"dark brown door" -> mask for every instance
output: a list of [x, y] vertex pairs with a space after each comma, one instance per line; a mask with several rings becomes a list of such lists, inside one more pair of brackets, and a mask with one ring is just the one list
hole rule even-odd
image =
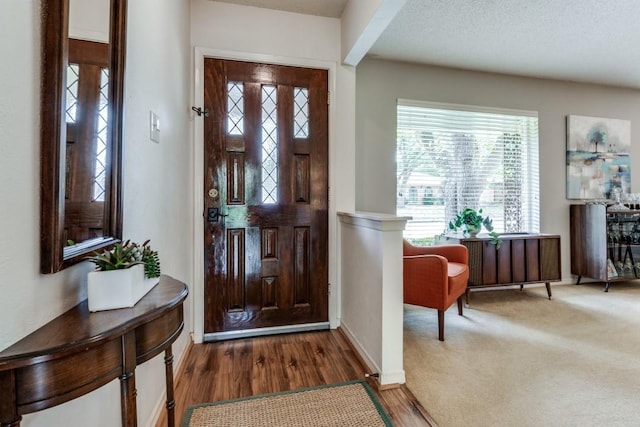
[[65, 222], [65, 242], [77, 243], [104, 235], [104, 210], [106, 193], [105, 189], [107, 149], [108, 83], [108, 44], [69, 39], [69, 64], [67, 68], [66, 113], [66, 141]]
[[210, 115], [204, 119], [205, 161], [204, 165], [205, 339], [211, 340], [258, 332], [260, 327], [276, 332], [283, 327], [325, 323], [328, 319], [328, 258], [327, 254], [328, 200], [328, 176], [327, 71], [212, 59], [205, 59], [205, 106]]

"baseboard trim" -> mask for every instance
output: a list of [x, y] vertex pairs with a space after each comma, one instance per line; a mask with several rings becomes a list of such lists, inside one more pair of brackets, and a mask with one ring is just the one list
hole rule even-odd
[[[362, 348], [346, 326], [342, 322], [341, 325], [336, 329], [345, 340], [362, 366], [365, 368], [368, 374], [374, 374], [376, 373], [380, 374], [380, 369], [376, 367], [377, 365], [368, 357], [366, 352]], [[397, 388], [401, 386], [399, 383], [381, 384], [379, 378], [369, 376], [366, 378], [370, 385], [375, 386], [380, 391], [382, 391]]]

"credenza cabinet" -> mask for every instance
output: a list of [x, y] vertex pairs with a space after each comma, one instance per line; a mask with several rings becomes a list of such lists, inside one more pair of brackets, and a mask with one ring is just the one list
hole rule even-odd
[[570, 206], [571, 256], [571, 273], [578, 276], [577, 285], [584, 276], [605, 283], [604, 291], [608, 291], [611, 282], [637, 279], [640, 275], [640, 210], [610, 211], [605, 204], [575, 204]]
[[[119, 377], [121, 394], [121, 423], [115, 420], [113, 424], [131, 427], [137, 426], [136, 395], [147, 391], [135, 389], [135, 367], [164, 351], [168, 426], [174, 426], [173, 365], [172, 344], [184, 329], [183, 304], [188, 292], [185, 284], [167, 276], [161, 276], [157, 285], [133, 307], [91, 313], [86, 300], [53, 320], [0, 353], [0, 427], [16, 427], [20, 425], [22, 415], [55, 406], [86, 394]], [[92, 420], [86, 420], [86, 426], [92, 425]]]
[[468, 237], [454, 236], [446, 236], [446, 242], [451, 243], [459, 243], [465, 245], [468, 249], [470, 274], [466, 296], [467, 304], [470, 291], [483, 287], [491, 287], [519, 285], [538, 283], [545, 283], [548, 297], [552, 296], [550, 283], [561, 280], [560, 235], [523, 233], [521, 234], [505, 234], [500, 236], [501, 243], [498, 249], [489, 236]]

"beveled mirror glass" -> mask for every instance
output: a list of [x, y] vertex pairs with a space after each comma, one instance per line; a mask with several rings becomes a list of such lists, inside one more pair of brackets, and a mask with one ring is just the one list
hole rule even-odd
[[108, 246], [121, 239], [122, 227], [121, 167], [122, 127], [127, 0], [42, 0], [43, 23], [41, 140], [41, 273], [54, 273], [83, 260], [91, 252]]

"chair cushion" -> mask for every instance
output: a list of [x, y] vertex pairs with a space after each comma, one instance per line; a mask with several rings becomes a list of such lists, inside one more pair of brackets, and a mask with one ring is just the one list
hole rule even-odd
[[467, 273], [468, 269], [468, 266], [464, 264], [452, 262], [448, 262], [448, 272], [447, 274], [450, 279], [462, 275], [469, 274]]
[[449, 262], [448, 265], [448, 274], [449, 290], [449, 295], [456, 295], [456, 297], [464, 292], [467, 287], [467, 284], [469, 276], [469, 270], [467, 265], [459, 263]]

